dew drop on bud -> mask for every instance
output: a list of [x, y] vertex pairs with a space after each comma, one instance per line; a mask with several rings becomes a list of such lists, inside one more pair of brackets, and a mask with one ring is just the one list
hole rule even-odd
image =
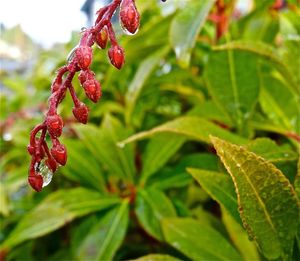
[[75, 56], [75, 52], [78, 47], [78, 45], [76, 45], [69, 53], [67, 57], [67, 62], [71, 62], [74, 56]]
[[132, 35], [137, 33], [140, 23], [140, 16], [136, 8], [134, 0], [124, 0], [121, 2], [120, 11], [120, 22], [121, 26], [126, 34]]
[[53, 176], [53, 172], [49, 169], [45, 162], [45, 160], [42, 160], [36, 167], [36, 172], [37, 172], [41, 175], [43, 179], [43, 183], [42, 187], [48, 186], [51, 181]]
[[134, 33], [132, 33], [127, 30], [122, 22], [120, 22], [121, 27], [123, 32], [127, 35], [131, 35], [129, 36], [137, 34], [139, 30], [139, 29], [138, 27]]

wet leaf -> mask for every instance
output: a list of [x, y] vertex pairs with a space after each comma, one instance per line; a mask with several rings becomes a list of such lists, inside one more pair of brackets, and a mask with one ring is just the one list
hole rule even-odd
[[211, 227], [203, 225], [199, 223], [195, 220], [187, 218], [169, 218], [162, 221], [163, 234], [167, 242], [175, 248], [193, 260], [243, 260], [234, 248], [219, 232], [215, 230]]
[[220, 51], [231, 50], [237, 50], [251, 53], [255, 55], [265, 61], [266, 61], [280, 72], [284, 78], [284, 79], [290, 84], [286, 86], [299, 95], [300, 93], [295, 76], [291, 72], [288, 66], [284, 63], [282, 58], [271, 45], [266, 44], [259, 42], [249, 41], [251, 42], [239, 41], [234, 41], [223, 45], [217, 46], [212, 49]]
[[169, 35], [171, 44], [175, 52], [180, 64], [184, 67], [187, 67], [189, 64], [191, 56], [191, 52], [196, 43], [197, 37], [215, 1], [216, 0], [205, 0], [201, 1], [193, 0], [188, 2], [184, 8], [176, 15], [172, 22]]
[[131, 131], [123, 126], [117, 119], [107, 114], [104, 119], [100, 128], [98, 128], [92, 125], [75, 125], [74, 127], [77, 133], [84, 144], [92, 153], [93, 157], [98, 161], [113, 174], [126, 180], [133, 180], [133, 176], [135, 172], [134, 159], [134, 151], [132, 146], [124, 148], [119, 148], [116, 144], [117, 140], [124, 139], [126, 135], [130, 135]]
[[126, 118], [126, 122], [129, 123], [133, 111], [136, 103], [137, 99], [141, 92], [145, 82], [148, 78], [154, 69], [161, 60], [169, 51], [169, 47], [166, 47], [162, 49], [153, 54], [152, 54], [143, 61], [140, 65], [133, 79], [128, 88], [128, 90], [125, 97], [126, 101], [126, 105], [127, 107], [125, 116]]
[[262, 77], [261, 80], [262, 86], [263, 86], [260, 99], [260, 103], [262, 108], [264, 112], [267, 116], [274, 124], [283, 128], [287, 131], [291, 131], [296, 133], [300, 133], [300, 109], [298, 97], [293, 92], [286, 88], [284, 84], [279, 80], [275, 78], [271, 77]]
[[227, 50], [223, 51], [215, 51], [210, 54], [205, 73], [205, 77], [208, 88], [214, 100], [229, 116], [241, 133], [245, 132], [245, 127], [249, 119], [252, 115], [255, 106], [258, 101], [259, 93], [259, 79], [257, 65], [257, 59], [255, 55], [249, 53], [233, 50]]
[[238, 196], [238, 203], [244, 226], [248, 232], [249, 236], [256, 241], [265, 257], [271, 259], [280, 258], [287, 259], [291, 256], [295, 234], [296, 233], [299, 219], [299, 204], [294, 190], [286, 177], [273, 165], [262, 158], [240, 146], [235, 145], [218, 138], [212, 137], [212, 141], [217, 152], [227, 170], [230, 174], [234, 182]]
[[21, 219], [18, 224], [1, 246], [1, 248], [10, 248], [27, 240], [39, 237], [49, 233], [63, 226], [78, 217], [114, 206], [115, 204], [119, 203], [119, 199], [115, 197], [105, 196], [95, 191], [79, 188], [76, 189], [60, 190], [50, 195], [31, 211]]
[[129, 212], [129, 204], [128, 200], [124, 200], [121, 205], [112, 209], [102, 217], [98, 221], [90, 230], [88, 234], [84, 239], [82, 243], [77, 250], [76, 256], [78, 260], [112, 260], [116, 251], [120, 246], [125, 236], [128, 224]]
[[156, 189], [149, 188], [147, 189], [139, 190], [137, 194], [135, 211], [139, 221], [145, 230], [152, 236], [160, 240], [163, 239], [160, 222], [163, 218], [168, 217], [172, 217], [176, 216], [176, 212], [169, 198], [161, 191]]
[[231, 240], [238, 250], [243, 257], [243, 260], [247, 261], [260, 260], [260, 257], [254, 242], [249, 240], [247, 233], [239, 223], [234, 220], [230, 214], [223, 207], [222, 210], [222, 220], [225, 225]]
[[214, 135], [222, 137], [222, 138], [239, 144], [243, 144], [247, 142], [247, 140], [224, 129], [206, 120], [201, 118], [188, 116], [184, 116], [168, 122], [162, 125], [156, 127], [150, 130], [138, 133], [118, 143], [121, 147], [128, 143], [150, 137], [156, 134], [161, 133], [173, 133], [187, 138], [190, 140], [194, 140], [201, 141], [206, 143], [210, 143], [209, 135]]
[[238, 205], [234, 185], [229, 175], [226, 175], [222, 173], [204, 170], [198, 169], [188, 168], [187, 170], [208, 194], [221, 205], [227, 210], [237, 223], [242, 224], [241, 221], [238, 210]]
[[164, 165], [176, 152], [182, 145], [185, 141], [185, 137], [179, 137], [174, 134], [167, 134], [163, 133], [152, 138], [151, 138], [143, 155], [143, 168], [141, 176], [140, 184], [146, 183], [147, 179]]
[[257, 138], [249, 143], [247, 146], [248, 150], [255, 153], [256, 154], [271, 162], [280, 162], [293, 161], [297, 159], [297, 154], [288, 146], [280, 146], [276, 144], [276, 142], [268, 138]]

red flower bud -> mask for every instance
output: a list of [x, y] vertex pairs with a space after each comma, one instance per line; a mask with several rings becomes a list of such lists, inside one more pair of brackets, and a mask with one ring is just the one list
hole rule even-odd
[[28, 177], [28, 181], [32, 188], [38, 192], [40, 192], [42, 190], [43, 184], [43, 178], [40, 174], [36, 174], [34, 171], [34, 174], [30, 173], [30, 175]]
[[89, 109], [88, 108], [84, 103], [80, 103], [80, 105], [76, 107], [73, 108], [72, 111], [75, 118], [81, 123], [86, 124], [88, 120]]
[[92, 60], [92, 48], [88, 46], [79, 46], [75, 51], [76, 56], [77, 58], [78, 66], [83, 70], [87, 69], [90, 65]]
[[101, 87], [99, 82], [94, 79], [89, 79], [84, 82], [83, 87], [88, 98], [95, 103], [98, 101], [102, 94], [101, 91]]
[[35, 156], [36, 161], [41, 161], [45, 156], [45, 152], [42, 146], [39, 147], [38, 145], [39, 143], [39, 139], [36, 138], [35, 140], [35, 144], [34, 145], [28, 144], [27, 149], [28, 153], [32, 156]]
[[103, 27], [101, 31], [97, 34], [95, 36], [95, 41], [100, 48], [105, 49], [107, 44], [108, 38], [108, 31], [106, 27]]
[[52, 158], [48, 158], [45, 162], [48, 168], [54, 173], [57, 169], [57, 165], [56, 161]]
[[57, 138], [55, 137], [60, 137], [62, 133], [63, 123], [62, 119], [59, 115], [55, 114], [53, 115], [48, 115], [46, 119], [46, 123], [48, 131], [51, 136]]
[[79, 82], [80, 80], [81, 86], [86, 80], [86, 71], [81, 71], [79, 75], [78, 76]]
[[117, 69], [121, 69], [124, 63], [124, 53], [123, 49], [119, 46], [118, 45], [114, 45], [109, 49], [108, 54], [112, 65], [116, 67]]
[[84, 82], [89, 79], [94, 79], [94, 75], [95, 75], [92, 71], [88, 70], [81, 70], [80, 75], [79, 73], [78, 78], [81, 84], [82, 86]]
[[135, 5], [134, 0], [123, 0], [121, 4], [120, 11], [120, 18], [122, 27], [130, 33], [133, 34], [138, 30], [140, 23], [140, 16], [137, 10]]
[[62, 165], [65, 165], [67, 160], [67, 152], [65, 146], [63, 144], [59, 144], [51, 148], [51, 154], [56, 161], [57, 162]]

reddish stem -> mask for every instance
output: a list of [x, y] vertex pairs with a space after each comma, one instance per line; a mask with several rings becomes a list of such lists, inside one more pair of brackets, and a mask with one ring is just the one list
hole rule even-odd
[[69, 91], [72, 98], [73, 102], [76, 108], [77, 107], [80, 105], [80, 102], [76, 95], [75, 90], [72, 84], [70, 84], [68, 88], [69, 88]]
[[111, 43], [113, 46], [117, 45], [117, 43], [114, 31], [113, 32], [112, 24], [110, 23], [107, 24], [108, 33]]
[[295, 140], [300, 143], [300, 136], [297, 134], [292, 132], [288, 132], [287, 134], [286, 132], [286, 136]]

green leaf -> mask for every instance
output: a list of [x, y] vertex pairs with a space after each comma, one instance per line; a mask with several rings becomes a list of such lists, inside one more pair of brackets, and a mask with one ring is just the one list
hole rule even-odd
[[90, 230], [79, 247], [76, 256], [78, 260], [112, 260], [116, 251], [120, 246], [125, 236], [128, 224], [129, 212], [129, 200], [124, 200], [121, 205], [112, 209], [102, 217], [100, 219]]
[[101, 217], [106, 214], [110, 210], [108, 209], [109, 210], [104, 210], [94, 214], [89, 215], [81, 220], [75, 225], [77, 226], [72, 226], [72, 229], [70, 235], [70, 242], [72, 255], [74, 258], [77, 254], [79, 247], [82, 243], [84, 239], [88, 236], [89, 232], [93, 226], [94, 227], [99, 221], [99, 217]]
[[204, 170], [198, 169], [188, 168], [187, 170], [209, 195], [227, 210], [230, 214], [235, 220], [237, 222], [241, 224], [241, 220], [238, 211], [238, 205], [234, 185], [229, 175], [222, 174], [222, 173]]
[[163, 219], [162, 223], [163, 233], [165, 238], [168, 243], [181, 252], [193, 260], [242, 260], [240, 256], [230, 243], [218, 232], [212, 228], [208, 226], [203, 225], [192, 219], [169, 218], [167, 219]]
[[243, 260], [247, 261], [260, 260], [260, 258], [256, 247], [253, 241], [251, 242], [248, 237], [247, 233], [239, 223], [235, 221], [231, 215], [223, 208], [222, 209], [222, 220], [225, 225], [231, 240], [243, 257]]
[[140, 65], [133, 79], [128, 88], [128, 90], [125, 97], [127, 109], [126, 107], [126, 115], [125, 113], [126, 122], [129, 123], [133, 111], [137, 100], [139, 96], [146, 81], [154, 69], [161, 60], [169, 51], [169, 47], [166, 47], [162, 49], [153, 54], [152, 54], [143, 61]]
[[298, 158], [297, 167], [297, 172], [294, 184], [295, 190], [297, 194], [299, 199], [300, 199], [300, 157]]
[[198, 36], [215, 1], [216, 0], [204, 0], [202, 1], [194, 0], [192, 1], [188, 1], [184, 8], [176, 15], [171, 24], [169, 36], [170, 38], [170, 42], [173, 48], [180, 63], [183, 67], [187, 67], [189, 64], [191, 56], [191, 52], [194, 47], [196, 43], [197, 36]]
[[293, 161], [297, 159], [297, 154], [288, 147], [290, 146], [280, 146], [276, 144], [276, 142], [268, 138], [257, 138], [249, 143], [247, 146], [247, 149], [252, 152], [260, 156], [269, 161], [274, 163], [279, 162]]
[[151, 139], [147, 145], [145, 152], [143, 154], [143, 167], [140, 182], [142, 185], [146, 183], [147, 179], [164, 165], [176, 152], [182, 145], [186, 139], [183, 137], [179, 137], [175, 134], [167, 134], [163, 133], [156, 136]]
[[151, 254], [147, 255], [130, 261], [179, 261], [181, 260], [169, 255], [157, 254]]
[[270, 259], [282, 258], [287, 259], [291, 256], [295, 234], [297, 229], [299, 218], [299, 207], [295, 192], [288, 180], [275, 166], [262, 158], [240, 146], [235, 145], [215, 137], [211, 137], [213, 143], [218, 155], [221, 159], [227, 170], [230, 174], [234, 182], [238, 196], [238, 201], [240, 212], [244, 226], [248, 232], [249, 236], [257, 242], [264, 256]]
[[299, 101], [296, 95], [288, 89], [285, 86], [281, 81], [275, 78], [271, 77], [262, 77], [261, 82], [262, 86], [263, 86], [260, 99], [260, 103], [264, 112], [267, 116], [274, 124], [279, 126], [287, 131], [291, 131], [296, 133], [300, 133], [300, 110]]
[[266, 42], [267, 43], [273, 44], [276, 36], [278, 34], [279, 28], [279, 18], [275, 16], [270, 12], [266, 12], [266, 10], [262, 9], [256, 9], [256, 10], [253, 14], [252, 12], [250, 19], [247, 20], [246, 24], [243, 29], [243, 34], [242, 38], [248, 41]]
[[203, 118], [211, 121], [215, 121], [221, 123], [222, 123], [230, 127], [232, 126], [232, 122], [230, 118], [224, 110], [219, 107], [214, 101], [210, 99], [201, 103], [198, 103], [193, 109], [189, 111], [189, 116], [195, 116]]
[[[91, 152], [85, 145], [82, 141], [71, 139], [67, 139], [63, 141], [68, 149], [68, 163], [65, 167], [60, 169], [66, 177], [70, 178], [71, 180], [76, 181], [83, 185], [86, 185], [87, 187], [96, 189], [102, 192], [106, 191], [105, 187], [104, 174], [98, 161], [93, 156]], [[81, 157], [84, 153], [85, 157]]]
[[[300, 44], [299, 33], [293, 33], [295, 34], [288, 33], [283, 43], [283, 48], [282, 52], [283, 52], [282, 58], [283, 56], [283, 61], [287, 66], [293, 77], [293, 79], [296, 83], [299, 88], [300, 80], [300, 76], [299, 71], [300, 63], [299, 59], [294, 59], [295, 57], [299, 57], [300, 53]], [[294, 19], [298, 19], [298, 15], [294, 14], [297, 18]]]
[[150, 178], [149, 184], [153, 187], [163, 190], [171, 188], [177, 188], [186, 186], [190, 183], [192, 178], [190, 176], [187, 172], [185, 168], [198, 168], [218, 171], [218, 159], [215, 155], [208, 153], [197, 153], [195, 154], [190, 154], [181, 158], [176, 166], [173, 162], [172, 166], [168, 166], [163, 169]]
[[39, 237], [49, 233], [63, 226], [67, 223], [78, 217], [83, 216], [89, 213], [97, 211], [111, 207], [119, 202], [119, 198], [104, 196], [96, 192], [90, 190], [79, 188], [76, 189], [60, 190], [50, 195], [44, 200], [21, 220], [16, 227], [4, 242], [1, 248], [10, 248], [27, 240]]
[[137, 216], [140, 223], [147, 232], [152, 236], [160, 240], [163, 239], [160, 222], [163, 218], [168, 217], [172, 217], [176, 216], [176, 212], [169, 198], [165, 196], [165, 194], [158, 190], [151, 188], [146, 189], [142, 189], [138, 191], [136, 201], [136, 205], [135, 212]]
[[7, 192], [3, 184], [1, 182], [0, 184], [0, 213], [4, 216], [8, 216], [10, 211], [9, 210], [9, 205]]
[[[225, 238], [228, 240], [229, 240], [228, 233], [221, 219], [211, 212], [209, 212], [203, 208], [206, 206], [199, 206], [198, 204], [198, 206], [192, 209], [191, 213], [194, 218], [202, 225], [211, 227], [217, 231]], [[206, 202], [207, 200], [203, 201]]]
[[178, 135], [183, 136], [191, 140], [201, 141], [206, 143], [210, 143], [209, 135], [216, 135], [221, 137], [226, 140], [234, 142], [238, 144], [246, 144], [247, 140], [224, 129], [204, 119], [196, 117], [184, 116], [171, 121], [165, 123], [150, 130], [138, 133], [120, 142], [119, 141], [119, 146], [123, 146], [128, 143], [150, 137], [153, 135], [160, 133], [174, 133]]
[[107, 115], [103, 120], [101, 128], [96, 127], [91, 125], [73, 125], [76, 131], [82, 141], [85, 145], [92, 153], [94, 158], [101, 163], [102, 166], [108, 169], [111, 174], [122, 178], [125, 180], [132, 180], [135, 172], [134, 159], [134, 151], [132, 146], [127, 147], [122, 149], [122, 148], [117, 147], [116, 142], [121, 139], [126, 137], [132, 132], [123, 127], [121, 123], [110, 115]]
[[213, 47], [213, 50], [220, 51], [230, 50], [235, 51], [239, 50], [240, 51], [251, 53], [264, 60], [268, 62], [281, 73], [284, 78], [289, 84], [287, 87], [292, 87], [292, 90], [296, 92], [299, 96], [300, 92], [297, 82], [294, 76], [289, 69], [289, 68], [283, 61], [282, 57], [279, 56], [276, 51], [272, 46], [259, 42], [250, 42], [238, 41], [234, 41], [223, 45]]
[[[298, 198], [299, 201], [300, 199], [300, 157], [298, 158], [297, 167], [297, 172], [294, 184], [295, 190], [297, 194]], [[298, 228], [296, 237], [297, 239], [298, 251], [300, 251], [300, 222], [298, 222]]]
[[216, 51], [211, 53], [205, 71], [205, 77], [207, 85], [212, 96], [215, 101], [230, 117], [240, 132], [244, 132], [245, 125], [252, 114], [259, 97], [259, 81], [256, 56], [250, 53], [231, 50], [224, 51]]

